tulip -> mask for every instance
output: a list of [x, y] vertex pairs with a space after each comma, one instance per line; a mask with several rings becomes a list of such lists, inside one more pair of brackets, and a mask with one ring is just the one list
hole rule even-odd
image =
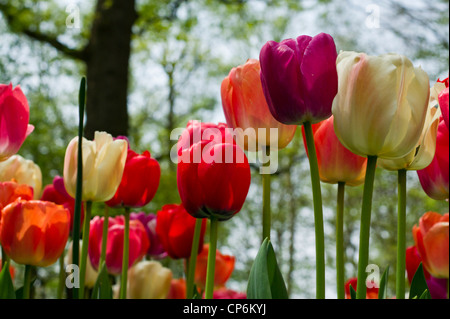
[[[357, 277], [351, 278], [346, 282], [345, 287], [345, 293], [346, 299], [351, 299], [350, 286], [356, 291], [357, 287], [357, 278], [355, 278]], [[372, 288], [366, 287], [366, 299], [378, 299], [379, 288], [373, 287]]]
[[260, 54], [262, 88], [270, 110], [275, 119], [284, 124], [295, 124], [300, 125], [306, 122], [317, 123], [331, 116], [331, 106], [338, 89], [338, 79], [336, 69], [336, 61], [337, 53], [333, 38], [329, 34], [321, 33], [313, 37], [307, 36], [300, 36], [295, 39], [288, 39], [281, 42], [269, 41], [262, 48]]
[[160, 175], [160, 168], [158, 162], [152, 158], [149, 151], [145, 151], [140, 155], [128, 148], [128, 151], [122, 178], [118, 188], [115, 194], [106, 204], [111, 207], [142, 207], [148, 204], [153, 198], [159, 185]]
[[435, 91], [437, 94], [437, 98], [444, 120], [448, 129], [449, 125], [449, 78], [447, 77], [446, 79], [442, 81], [438, 79], [437, 83], [439, 83], [442, 85]]
[[[21, 185], [13, 181], [8, 182], [0, 182], [0, 211], [9, 204], [14, 202], [14, 201], [22, 199], [23, 200], [33, 200], [33, 188], [27, 185]], [[1, 212], [0, 214], [0, 222], [1, 220]]]
[[[109, 218], [107, 238], [106, 257], [105, 261], [107, 270], [110, 274], [117, 275], [122, 274], [123, 254], [125, 220], [124, 216], [118, 216], [113, 218]], [[137, 220], [131, 220], [129, 232], [129, 252], [128, 267], [132, 266], [144, 257], [151, 243], [149, 241], [143, 224]], [[90, 260], [94, 269], [98, 270], [101, 252], [103, 232], [103, 226], [104, 218], [95, 216], [90, 223], [89, 243], [88, 250]]]
[[[430, 275], [428, 271], [424, 267], [423, 270], [428, 289], [432, 299], [447, 299], [447, 279], [440, 278], [436, 278]], [[417, 250], [417, 246], [411, 246], [406, 249], [406, 265], [407, 277], [410, 285], [412, 282], [412, 280], [422, 260]]]
[[[196, 218], [192, 217], [184, 208], [183, 205], [175, 204], [169, 204], [163, 206], [161, 210], [157, 212], [156, 227], [156, 232], [164, 249], [171, 258], [175, 259], [186, 258], [190, 257], [195, 228]], [[202, 220], [201, 233], [199, 243], [199, 251], [202, 250], [204, 234], [206, 230], [206, 220]]]
[[156, 214], [147, 214], [144, 212], [137, 213], [130, 213], [130, 220], [139, 220], [143, 224], [150, 242], [150, 246], [147, 252], [147, 255], [154, 258], [159, 259], [166, 258], [167, 254], [161, 241], [156, 231], [157, 218]]
[[172, 279], [171, 282], [171, 286], [168, 294], [166, 298], [167, 299], [186, 299], [186, 282], [184, 278], [180, 278], [176, 279]]
[[[82, 143], [83, 163], [83, 178], [82, 201], [103, 202], [110, 200], [113, 197], [117, 190], [121, 181], [127, 156], [127, 142], [122, 139], [113, 140], [112, 136], [105, 132], [95, 132], [94, 141], [90, 141], [84, 138]], [[78, 137], [74, 137], [70, 142], [66, 150], [64, 162], [64, 183], [67, 191], [74, 199], [76, 191], [77, 171]]]
[[130, 268], [128, 272], [128, 282], [127, 297], [130, 299], [166, 299], [171, 286], [172, 272], [169, 268], [163, 267], [158, 261], [142, 261]]
[[38, 165], [31, 160], [26, 159], [19, 155], [14, 155], [2, 162], [0, 162], [0, 181], [9, 181], [14, 180], [20, 184], [25, 184], [31, 186], [33, 189], [34, 199], [39, 199], [41, 195], [42, 187], [42, 174], [40, 169]]
[[[235, 257], [230, 255], [225, 255], [218, 251], [217, 251], [215, 260], [216, 270], [214, 278], [214, 284], [215, 288], [223, 288], [230, 277], [234, 269], [235, 263]], [[210, 245], [205, 243], [202, 250], [199, 254], [197, 258], [197, 266], [195, 272], [195, 282], [199, 288], [203, 290], [206, 284], [208, 258]]]
[[[254, 130], [255, 134], [246, 135], [248, 139], [241, 136], [244, 143], [239, 145], [244, 149], [247, 150], [255, 151], [263, 147], [273, 147], [276, 149], [283, 149], [288, 145], [294, 136], [296, 128], [296, 125], [285, 125], [277, 121], [271, 114], [263, 93], [260, 76], [260, 64], [258, 60], [254, 59], [249, 59], [245, 64], [232, 69], [222, 82], [221, 87], [221, 96], [223, 109], [228, 127], [235, 129], [241, 129], [245, 132], [248, 128]], [[270, 128], [277, 129], [277, 136], [270, 136]], [[260, 138], [258, 131], [265, 128], [265, 134]]]
[[449, 214], [447, 213], [443, 216], [435, 212], [426, 212], [419, 220], [419, 225], [414, 225], [412, 232], [416, 247], [422, 259], [424, 268], [434, 277], [439, 278], [449, 278]]
[[12, 83], [8, 85], [0, 84], [0, 163], [18, 152], [27, 136], [34, 130], [34, 126], [29, 124], [29, 106], [26, 97], [19, 86], [17, 86], [13, 89]]
[[213, 298], [214, 299], [246, 299], [246, 293], [240, 292], [235, 291], [224, 287], [214, 291]]

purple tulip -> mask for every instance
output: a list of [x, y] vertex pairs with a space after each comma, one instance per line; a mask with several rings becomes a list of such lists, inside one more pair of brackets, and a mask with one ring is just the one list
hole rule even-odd
[[147, 214], [143, 212], [137, 213], [130, 213], [130, 219], [137, 219], [143, 224], [148, 236], [150, 242], [150, 246], [146, 254], [157, 259], [161, 259], [166, 257], [167, 253], [164, 249], [161, 242], [158, 237], [156, 231], [156, 223], [157, 219], [155, 214]]
[[264, 94], [272, 114], [279, 122], [286, 124], [295, 124], [300, 125], [306, 122], [316, 123], [330, 117], [333, 100], [338, 90], [338, 79], [336, 67], [337, 52], [333, 38], [329, 34], [321, 33], [313, 37], [304, 35], [293, 39], [286, 39], [279, 43], [272, 41], [267, 42], [261, 50], [260, 55], [261, 70], [260, 75]]

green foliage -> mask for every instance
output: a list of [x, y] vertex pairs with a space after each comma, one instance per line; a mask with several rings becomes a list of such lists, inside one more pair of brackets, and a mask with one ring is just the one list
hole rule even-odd
[[411, 285], [409, 294], [409, 298], [412, 299], [431, 299], [431, 297], [425, 278], [425, 276], [422, 263], [421, 262], [415, 273], [411, 282]]
[[9, 262], [7, 261], [4, 265], [3, 269], [0, 273], [0, 299], [16, 299], [16, 295], [10, 273], [9, 266]]

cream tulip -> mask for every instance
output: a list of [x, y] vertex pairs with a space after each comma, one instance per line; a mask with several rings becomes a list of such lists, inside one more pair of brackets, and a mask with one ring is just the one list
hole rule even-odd
[[41, 195], [42, 187], [42, 174], [41, 170], [38, 165], [31, 160], [26, 159], [21, 156], [16, 154], [12, 156], [6, 160], [0, 163], [0, 182], [15, 180], [19, 184], [24, 184], [33, 187], [33, 195], [34, 199], [40, 199]]
[[[113, 197], [121, 181], [127, 155], [128, 143], [123, 139], [115, 139], [109, 134], [105, 132], [95, 132], [94, 140], [90, 141], [84, 138], [82, 143], [83, 175], [82, 201], [105, 202]], [[64, 182], [67, 192], [73, 197], [75, 197], [76, 191], [77, 171], [78, 141], [78, 137], [74, 137], [70, 142], [66, 150], [64, 165]]]
[[334, 116], [334, 126], [336, 134], [343, 145], [354, 153], [363, 156], [374, 156], [391, 159], [403, 157], [415, 149], [423, 130], [426, 116], [430, 91], [428, 74], [419, 67], [414, 67], [411, 61], [404, 56], [396, 54], [388, 54], [377, 56], [369, 56], [363, 53], [344, 51], [339, 54], [337, 59], [338, 81], [338, 93], [333, 101], [332, 112]]
[[165, 299], [169, 292], [173, 275], [170, 269], [162, 266], [158, 261], [142, 261], [129, 269], [128, 276], [127, 299]]

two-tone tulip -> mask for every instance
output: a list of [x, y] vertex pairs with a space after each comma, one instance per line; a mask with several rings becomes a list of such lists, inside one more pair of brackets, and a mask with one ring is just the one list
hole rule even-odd
[[9, 181], [13, 180], [20, 184], [30, 185], [33, 189], [34, 199], [39, 199], [41, 195], [42, 187], [42, 173], [40, 167], [31, 160], [25, 158], [17, 154], [10, 157], [6, 160], [0, 163], [0, 181]]

